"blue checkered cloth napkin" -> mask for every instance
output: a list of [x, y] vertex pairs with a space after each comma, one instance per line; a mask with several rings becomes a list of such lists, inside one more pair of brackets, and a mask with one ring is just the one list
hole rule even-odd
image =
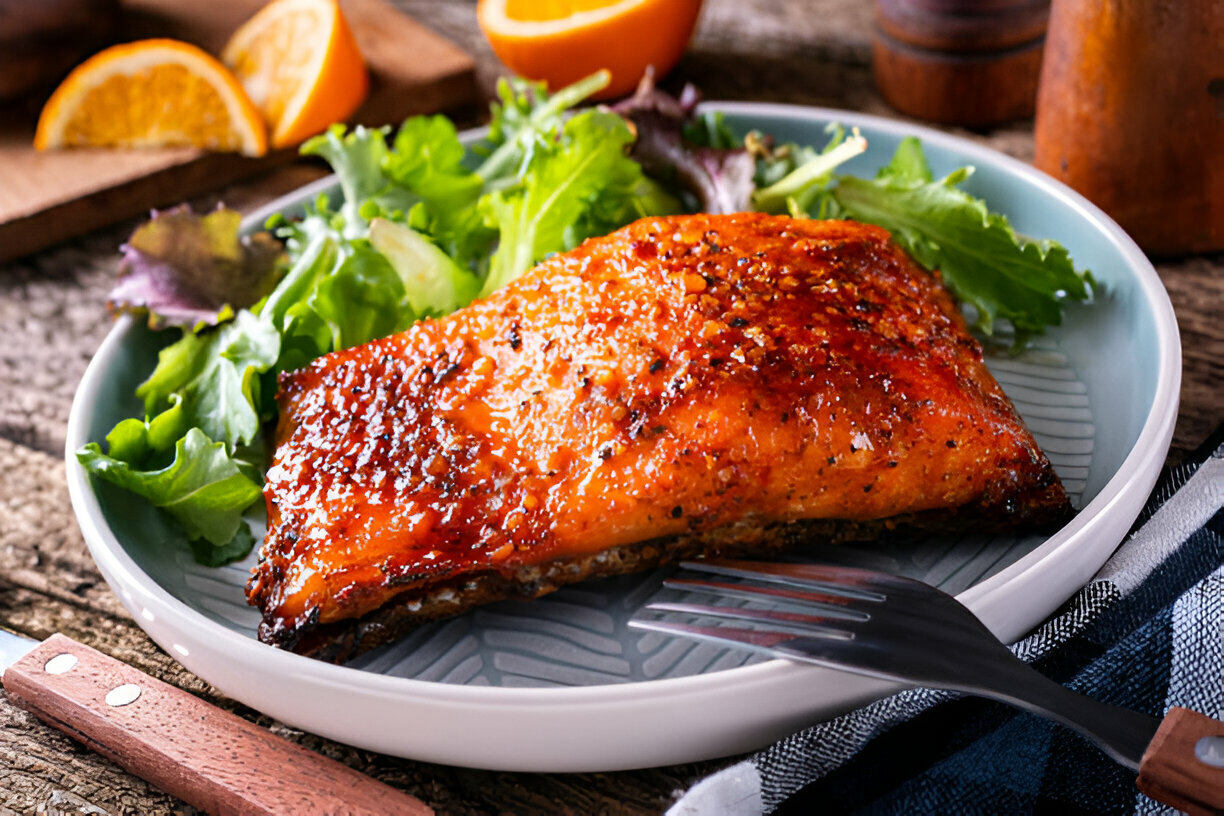
[[[1036, 813], [1147, 814], [1175, 812], [1137, 792], [1133, 773], [1112, 762], [1092, 744], [1070, 730], [1001, 704], [950, 692], [920, 688], [907, 690], [792, 736], [695, 784], [669, 811], [668, 816], [838, 813], [905, 814]], [[1217, 718], [1224, 716], [1224, 431], [1222, 427], [1190, 463], [1165, 471], [1129, 537], [1096, 577], [1041, 627], [1012, 649], [1048, 676], [1097, 699], [1160, 716], [1173, 706], [1184, 706]]]

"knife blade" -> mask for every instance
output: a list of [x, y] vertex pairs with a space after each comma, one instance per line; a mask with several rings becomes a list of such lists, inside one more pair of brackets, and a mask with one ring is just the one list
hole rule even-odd
[[40, 642], [0, 629], [0, 675], [7, 695], [42, 720], [165, 791], [206, 812], [231, 814], [340, 813], [382, 814], [399, 813], [421, 816], [434, 813], [425, 803], [338, 762], [275, 735], [269, 731], [59, 633]]

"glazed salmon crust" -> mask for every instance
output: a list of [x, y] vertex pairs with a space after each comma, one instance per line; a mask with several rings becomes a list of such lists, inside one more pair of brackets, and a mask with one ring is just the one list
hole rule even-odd
[[446, 317], [420, 322], [399, 335], [331, 354], [281, 378], [275, 456], [265, 482], [269, 529], [246, 593], [262, 612], [261, 639], [294, 650], [338, 660], [393, 637], [406, 626], [507, 596], [535, 596], [577, 579], [649, 568], [679, 556], [773, 550], [813, 536], [866, 537], [898, 519], [1049, 528], [1066, 520], [1070, 505], [1053, 469], [982, 361], [982, 352], [939, 279], [921, 269], [880, 228], [854, 223], [735, 213], [646, 219], [547, 260], [504, 289]]

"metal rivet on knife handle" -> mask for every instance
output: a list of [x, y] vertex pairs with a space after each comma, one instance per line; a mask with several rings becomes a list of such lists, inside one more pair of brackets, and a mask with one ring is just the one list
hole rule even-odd
[[44, 666], [44, 671], [49, 674], [54, 675], [58, 675], [63, 674], [71, 670], [77, 665], [78, 661], [77, 657], [70, 653], [61, 653], [56, 655], [47, 661]]
[[141, 693], [141, 689], [138, 685], [130, 683], [126, 683], [111, 689], [107, 694], [105, 698], [106, 703], [111, 706], [116, 707], [124, 706], [130, 704], [140, 697]]
[[1209, 736], [1199, 739], [1195, 746], [1195, 755], [1203, 763], [1216, 768], [1224, 768], [1224, 737]]

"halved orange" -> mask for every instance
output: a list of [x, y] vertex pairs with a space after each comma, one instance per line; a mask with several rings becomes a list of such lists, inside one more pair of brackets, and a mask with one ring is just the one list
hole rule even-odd
[[169, 39], [151, 39], [106, 48], [74, 69], [46, 102], [38, 122], [34, 143], [38, 149], [80, 146], [143, 147], [194, 146], [216, 151], [234, 151], [255, 157], [267, 151], [266, 127], [259, 113], [233, 75], [213, 57], [191, 44]]
[[356, 40], [336, 0], [274, 0], [249, 19], [231, 36], [220, 57], [231, 68], [270, 126], [272, 147], [292, 146], [326, 129], [331, 123], [344, 120], [357, 110], [369, 90], [368, 74]]
[[611, 98], [631, 92], [651, 65], [658, 79], [673, 68], [681, 57], [696, 23], [702, 0], [479, 0], [477, 8], [478, 21], [492, 48], [505, 65], [524, 78], [546, 82], [553, 91], [604, 68], [611, 72], [612, 81], [596, 98]]

